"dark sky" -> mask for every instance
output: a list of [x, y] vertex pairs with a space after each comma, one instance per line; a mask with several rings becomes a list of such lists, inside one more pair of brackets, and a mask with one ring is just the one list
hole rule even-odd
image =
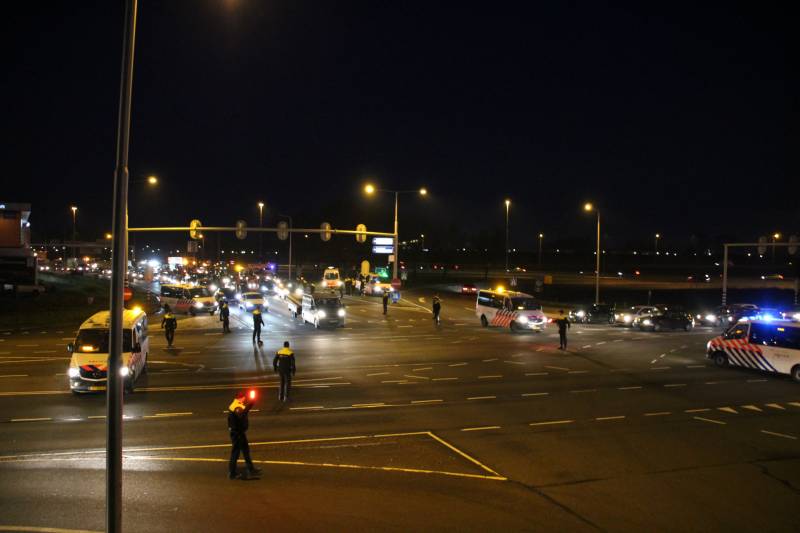
[[[800, 231], [798, 175], [789, 155], [797, 145], [797, 61], [790, 65], [789, 15], [771, 4], [638, 2], [607, 7], [598, 2], [414, 2], [262, 0], [140, 1], [130, 158], [132, 178], [156, 173], [163, 182], [157, 191], [131, 184], [131, 225], [183, 225], [196, 216], [207, 225], [232, 225], [237, 217], [257, 224], [257, 200], [266, 201], [267, 224], [277, 211], [294, 215], [296, 225], [350, 227], [362, 221], [375, 230], [391, 229], [390, 199], [366, 199], [360, 189], [369, 177], [383, 188], [429, 188], [431, 198], [402, 197], [401, 238], [465, 228], [466, 233], [500, 231], [504, 222], [503, 198], [511, 197], [512, 232], [516, 246], [532, 246], [539, 231], [560, 239], [584, 235], [590, 248], [594, 220], [580, 211], [587, 198], [601, 204], [608, 234], [615, 242], [649, 241], [657, 230], [678, 247], [694, 233], [751, 239], [778, 230], [787, 234]], [[18, 2], [2, 17], [3, 65], [0, 75], [4, 140], [0, 149], [4, 174], [0, 200], [31, 202], [37, 238], [60, 238], [72, 226], [68, 205], [78, 204], [80, 234], [93, 239], [109, 229], [122, 28], [122, 2]]]

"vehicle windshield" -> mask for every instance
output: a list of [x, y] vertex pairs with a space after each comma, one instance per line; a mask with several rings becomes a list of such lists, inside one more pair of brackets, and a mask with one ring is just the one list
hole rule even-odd
[[259, 293], [245, 293], [244, 296], [245, 299], [250, 300], [262, 299], [262, 295]]
[[724, 338], [729, 339], [741, 339], [746, 338], [748, 332], [748, 328], [747, 324], [735, 324], [728, 329], [724, 334]]
[[[106, 329], [84, 329], [79, 331], [75, 345], [75, 352], [88, 353], [109, 353], [109, 331]], [[131, 331], [127, 329], [123, 331], [123, 352], [131, 352]]]
[[319, 307], [332, 308], [337, 308], [341, 307], [341, 302], [339, 298], [321, 298], [316, 301], [316, 305]]
[[613, 309], [612, 306], [608, 305], [593, 305], [591, 309], [595, 312], [609, 312]]
[[541, 305], [532, 298], [517, 297], [511, 299], [513, 308], [516, 310], [541, 310]]
[[198, 287], [196, 288], [192, 288], [188, 289], [189, 293], [192, 298], [199, 297], [205, 297], [210, 296], [210, 294], [207, 288], [202, 287]]
[[325, 273], [324, 278], [326, 280], [338, 280], [339, 276], [338, 272], [329, 272]]

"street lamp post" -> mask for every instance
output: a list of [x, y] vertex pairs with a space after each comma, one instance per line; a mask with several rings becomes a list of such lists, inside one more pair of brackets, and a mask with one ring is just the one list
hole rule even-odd
[[[257, 205], [259, 209], [259, 228], [263, 228], [263, 211], [264, 203], [259, 201]], [[263, 261], [263, 232], [259, 232], [259, 261]]]
[[[129, 184], [134, 185], [132, 184], [146, 183], [152, 188], [156, 187], [159, 183], [159, 178], [155, 175], [150, 175], [143, 179], [129, 180]], [[130, 242], [131, 260], [134, 264], [136, 260], [136, 234], [134, 233], [132, 237], [129, 237]]]
[[393, 279], [397, 279], [398, 275], [399, 253], [399, 227], [398, 222], [399, 200], [399, 195], [401, 194], [416, 193], [422, 196], [427, 196], [427, 189], [423, 187], [418, 190], [393, 190], [379, 189], [368, 183], [363, 190], [370, 195], [376, 192], [384, 192], [394, 194], [395, 199], [394, 206], [394, 227], [393, 244], [394, 251], [393, 274]]
[[588, 212], [595, 211], [596, 213], [596, 256], [595, 289], [595, 304], [599, 304], [600, 263], [600, 253], [601, 255], [600, 240], [601, 236], [600, 229], [600, 224], [601, 220], [599, 207], [598, 209], [591, 203], [586, 203], [584, 206], [584, 210]]
[[75, 246], [76, 242], [76, 220], [77, 206], [71, 206], [70, 208], [72, 213], [73, 223], [72, 242], [73, 240], [73, 257], [76, 258], [77, 256], [77, 250]]
[[509, 248], [509, 220], [510, 198], [505, 200], [506, 213], [505, 222], [506, 222], [505, 235], [505, 269], [507, 273], [509, 270], [509, 262], [508, 258]]
[[542, 263], [542, 259], [543, 237], [544, 237], [543, 233], [539, 233], [538, 238], [538, 263], [541, 268]]
[[661, 237], [660, 233], [656, 233], [655, 235], [654, 244], [654, 253], [655, 251], [654, 258], [654, 263], [656, 260], [655, 258], [659, 255], [658, 248], [659, 240]]

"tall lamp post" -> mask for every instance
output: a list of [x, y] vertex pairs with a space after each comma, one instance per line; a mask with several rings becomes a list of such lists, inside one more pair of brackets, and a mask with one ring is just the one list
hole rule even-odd
[[508, 257], [509, 251], [509, 220], [510, 198], [505, 200], [506, 213], [505, 222], [506, 222], [505, 226], [505, 269], [507, 273], [509, 270], [509, 261]]
[[364, 189], [366, 194], [371, 195], [377, 192], [392, 193], [395, 199], [394, 206], [394, 237], [393, 235], [394, 247], [393, 279], [397, 279], [398, 275], [399, 253], [398, 226], [398, 218], [399, 196], [401, 194], [409, 194], [414, 193], [423, 196], [427, 196], [427, 189], [423, 187], [417, 190], [389, 190], [376, 188], [371, 184], [367, 184]]
[[[259, 201], [257, 205], [259, 210], [259, 228], [263, 228], [263, 211], [264, 203]], [[259, 261], [263, 261], [263, 232], [259, 232]]]
[[[129, 183], [132, 184], [147, 183], [151, 188], [155, 188], [159, 183], [159, 178], [155, 175], [150, 175], [143, 179], [129, 180]], [[130, 249], [132, 253], [131, 260], [134, 264], [136, 260], [136, 232], [130, 237], [131, 244]]]
[[661, 238], [660, 232], [655, 234], [654, 245], [654, 251], [655, 253], [654, 258], [654, 262], [656, 261], [655, 256], [656, 258], [659, 254], [658, 247], [659, 243], [659, 239]]
[[73, 258], [77, 258], [77, 250], [75, 246], [76, 242], [76, 220], [77, 206], [71, 206], [70, 208], [72, 213], [73, 225], [72, 239], [73, 243]]
[[600, 265], [600, 256], [601, 252], [600, 243], [600, 239], [601, 235], [600, 230], [600, 224], [601, 220], [600, 215], [600, 209], [588, 202], [584, 206], [584, 210], [588, 212], [595, 211], [596, 213], [596, 257], [595, 290], [595, 304], [599, 304]]
[[541, 268], [542, 262], [542, 256], [543, 240], [544, 234], [539, 232], [538, 237], [538, 263]]

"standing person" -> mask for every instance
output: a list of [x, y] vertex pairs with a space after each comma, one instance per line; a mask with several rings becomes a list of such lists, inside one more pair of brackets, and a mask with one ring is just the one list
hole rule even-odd
[[223, 333], [230, 333], [229, 323], [229, 319], [230, 311], [227, 302], [223, 300], [222, 304], [220, 308], [220, 320], [223, 324]]
[[385, 290], [382, 295], [383, 314], [387, 316], [387, 310], [389, 298], [389, 291]]
[[166, 339], [168, 343], [168, 347], [172, 347], [175, 331], [177, 327], [177, 321], [174, 315], [171, 311], [169, 304], [164, 304], [164, 314], [162, 318], [161, 328], [165, 329], [165, 333]]
[[[229, 479], [248, 479], [248, 474], [253, 475], [261, 474], [261, 469], [255, 467], [251, 459], [249, 445], [246, 434], [249, 426], [248, 414], [253, 405], [247, 398], [243, 392], [239, 392], [229, 406], [228, 423], [228, 427], [232, 445], [231, 453], [229, 463]], [[247, 472], [237, 476], [237, 463], [240, 453], [243, 455], [247, 468]]]
[[559, 310], [559, 316], [556, 320], [558, 327], [560, 342], [560, 350], [567, 350], [567, 330], [571, 327], [570, 322], [564, 314], [564, 310]]
[[258, 345], [262, 345], [261, 334], [261, 328], [264, 324], [260, 308], [256, 307], [253, 311], [252, 315], [253, 319], [253, 330], [252, 341], [254, 345], [258, 341]]
[[439, 326], [440, 320], [441, 302], [437, 293], [433, 298], [432, 302], [433, 316], [434, 322]]
[[296, 371], [294, 354], [290, 347], [289, 341], [285, 341], [282, 348], [276, 352], [273, 362], [274, 371], [279, 373], [281, 381], [279, 391], [279, 401], [288, 402], [291, 384], [291, 380]]

